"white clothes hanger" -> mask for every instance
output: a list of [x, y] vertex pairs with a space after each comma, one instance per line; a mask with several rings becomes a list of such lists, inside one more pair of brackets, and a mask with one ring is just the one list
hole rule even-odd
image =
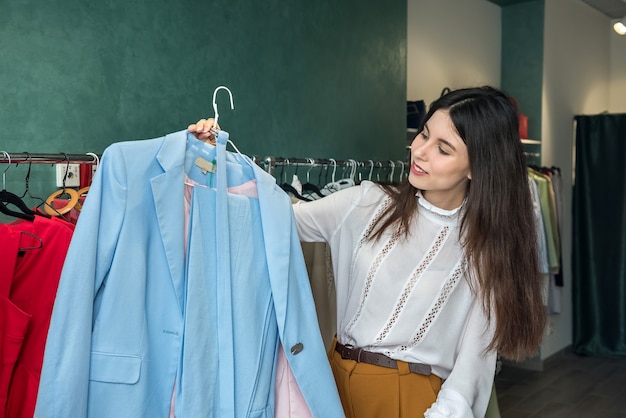
[[[343, 178], [337, 181], [335, 180], [335, 176], [337, 164], [335, 159], [331, 158], [330, 160], [333, 165], [333, 169], [331, 178], [331, 182], [324, 186], [322, 193], [326, 194], [326, 195], [340, 190], [354, 186], [355, 184], [354, 178], [356, 166], [356, 161], [350, 159], [350, 173], [349, 177]], [[352, 161], [355, 161], [353, 166]]]
[[85, 154], [88, 155], [94, 158], [95, 165], [96, 169], [98, 168], [99, 164], [99, 157], [94, 153], [89, 152]]
[[404, 162], [399, 160], [397, 162], [399, 165], [401, 169], [401, 171], [399, 177], [399, 183], [401, 183], [404, 179]]
[[[217, 92], [223, 89], [227, 91], [229, 96], [231, 110], [234, 110], [234, 106], [233, 95], [231, 91], [228, 87], [222, 85], [216, 88], [213, 93], [212, 104], [215, 116], [214, 119], [214, 124], [211, 130], [217, 138], [219, 131], [218, 127], [217, 129], [219, 116], [218, 107], [216, 101]], [[247, 156], [242, 153], [241, 152], [230, 138], [227, 141], [234, 149], [250, 167], [255, 168], [255, 163]]]
[[219, 115], [216, 99], [217, 92], [222, 89], [225, 89], [228, 93], [229, 94], [231, 110], [234, 110], [233, 96], [231, 91], [230, 90], [230, 89], [225, 86], [219, 86], [214, 90], [213, 95], [212, 103], [214, 111], [215, 117], [214, 115], [214, 120], [215, 122], [213, 128], [212, 128], [217, 136], [217, 130]]
[[395, 166], [396, 166], [395, 162], [390, 160], [389, 163], [391, 166], [391, 168], [389, 178], [389, 182], [392, 183], [393, 183], [394, 174], [395, 170]]
[[[214, 124], [211, 130], [217, 137], [218, 133], [218, 127], [217, 129], [219, 116], [218, 107], [216, 101], [216, 96], [218, 91], [223, 89], [227, 91], [229, 95], [230, 103], [231, 110], [234, 110], [233, 94], [229, 88], [225, 86], [218, 86], [213, 93], [212, 104], [214, 111], [215, 116], [214, 117]], [[232, 146], [239, 155], [244, 156], [233, 142], [228, 138], [228, 143]], [[253, 163], [252, 163], [246, 159], [247, 162], [253, 167]]]

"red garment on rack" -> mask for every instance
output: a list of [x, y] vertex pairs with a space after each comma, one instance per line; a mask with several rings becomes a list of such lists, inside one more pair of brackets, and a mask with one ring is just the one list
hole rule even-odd
[[4, 225], [0, 225], [0, 245], [2, 249], [0, 253], [0, 290], [0, 356], [2, 361], [0, 365], [0, 417], [5, 417], [5, 410], [12, 373], [14, 369], [27, 331], [31, 316], [21, 310], [9, 300], [9, 296], [11, 284], [9, 275], [6, 273], [14, 270], [17, 259], [14, 255], [18, 253], [20, 233], [12, 230]]
[[33, 222], [19, 220], [10, 224], [0, 224], [0, 292], [0, 313], [0, 355], [2, 362], [0, 366], [0, 418], [12, 418], [33, 417], [48, 328], [61, 271], [75, 225], [59, 219], [36, 216]]

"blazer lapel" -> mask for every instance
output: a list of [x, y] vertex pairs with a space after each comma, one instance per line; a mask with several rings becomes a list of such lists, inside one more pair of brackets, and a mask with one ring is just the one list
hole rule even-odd
[[274, 178], [259, 167], [254, 166], [261, 213], [264, 241], [267, 257], [268, 268], [277, 318], [278, 327], [282, 336], [286, 315], [288, 287], [284, 277], [290, 273], [291, 233], [292, 220], [291, 205], [283, 200], [290, 199], [277, 186]]
[[165, 136], [161, 147], [156, 158], [165, 172], [152, 178], [151, 182], [156, 214], [173, 284], [175, 289], [181, 311], [183, 310], [183, 304], [184, 262], [185, 258], [184, 251], [184, 158], [186, 146], [186, 131], [180, 131]]

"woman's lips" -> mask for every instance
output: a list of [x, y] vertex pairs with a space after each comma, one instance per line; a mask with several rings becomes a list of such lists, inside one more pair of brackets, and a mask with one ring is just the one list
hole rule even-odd
[[420, 175], [418, 176], [429, 174], [424, 170], [417, 164], [412, 164], [411, 167], [411, 172], [416, 175]]

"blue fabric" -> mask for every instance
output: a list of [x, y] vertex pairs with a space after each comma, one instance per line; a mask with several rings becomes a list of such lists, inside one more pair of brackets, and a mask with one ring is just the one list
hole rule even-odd
[[[229, 267], [231, 262], [230, 255], [230, 245], [229, 228], [241, 228], [242, 224], [234, 223], [230, 226], [228, 215], [227, 179], [225, 149], [229, 134], [221, 130], [216, 138], [217, 154], [217, 197], [215, 223], [216, 236], [219, 247], [215, 254], [217, 261], [217, 273], [215, 277], [218, 281], [218, 294], [217, 301], [218, 315], [219, 373], [220, 380], [219, 393], [220, 407], [216, 416], [235, 416], [234, 382], [235, 372], [233, 355], [235, 350], [234, 344], [232, 293], [232, 279]], [[214, 207], [209, 205], [203, 205], [200, 207], [209, 208]]]
[[[273, 387], [276, 352], [279, 338], [285, 348], [291, 368], [314, 417], [342, 417], [343, 413], [319, 330], [305, 266], [288, 196], [277, 186], [273, 178], [242, 155], [226, 152], [224, 140], [215, 149], [183, 131], [150, 140], [121, 142], [106, 149], [78, 222], [61, 278], [51, 322], [41, 378], [36, 417], [167, 417], [176, 378], [177, 416], [273, 417]], [[188, 257], [184, 253], [183, 185], [185, 170], [195, 180], [202, 178], [212, 187], [194, 189]], [[258, 199], [226, 194], [224, 185], [235, 186], [254, 179], [257, 183]], [[192, 164], [199, 155], [217, 159], [218, 172], [203, 174]], [[300, 343], [304, 350], [289, 350]]]

